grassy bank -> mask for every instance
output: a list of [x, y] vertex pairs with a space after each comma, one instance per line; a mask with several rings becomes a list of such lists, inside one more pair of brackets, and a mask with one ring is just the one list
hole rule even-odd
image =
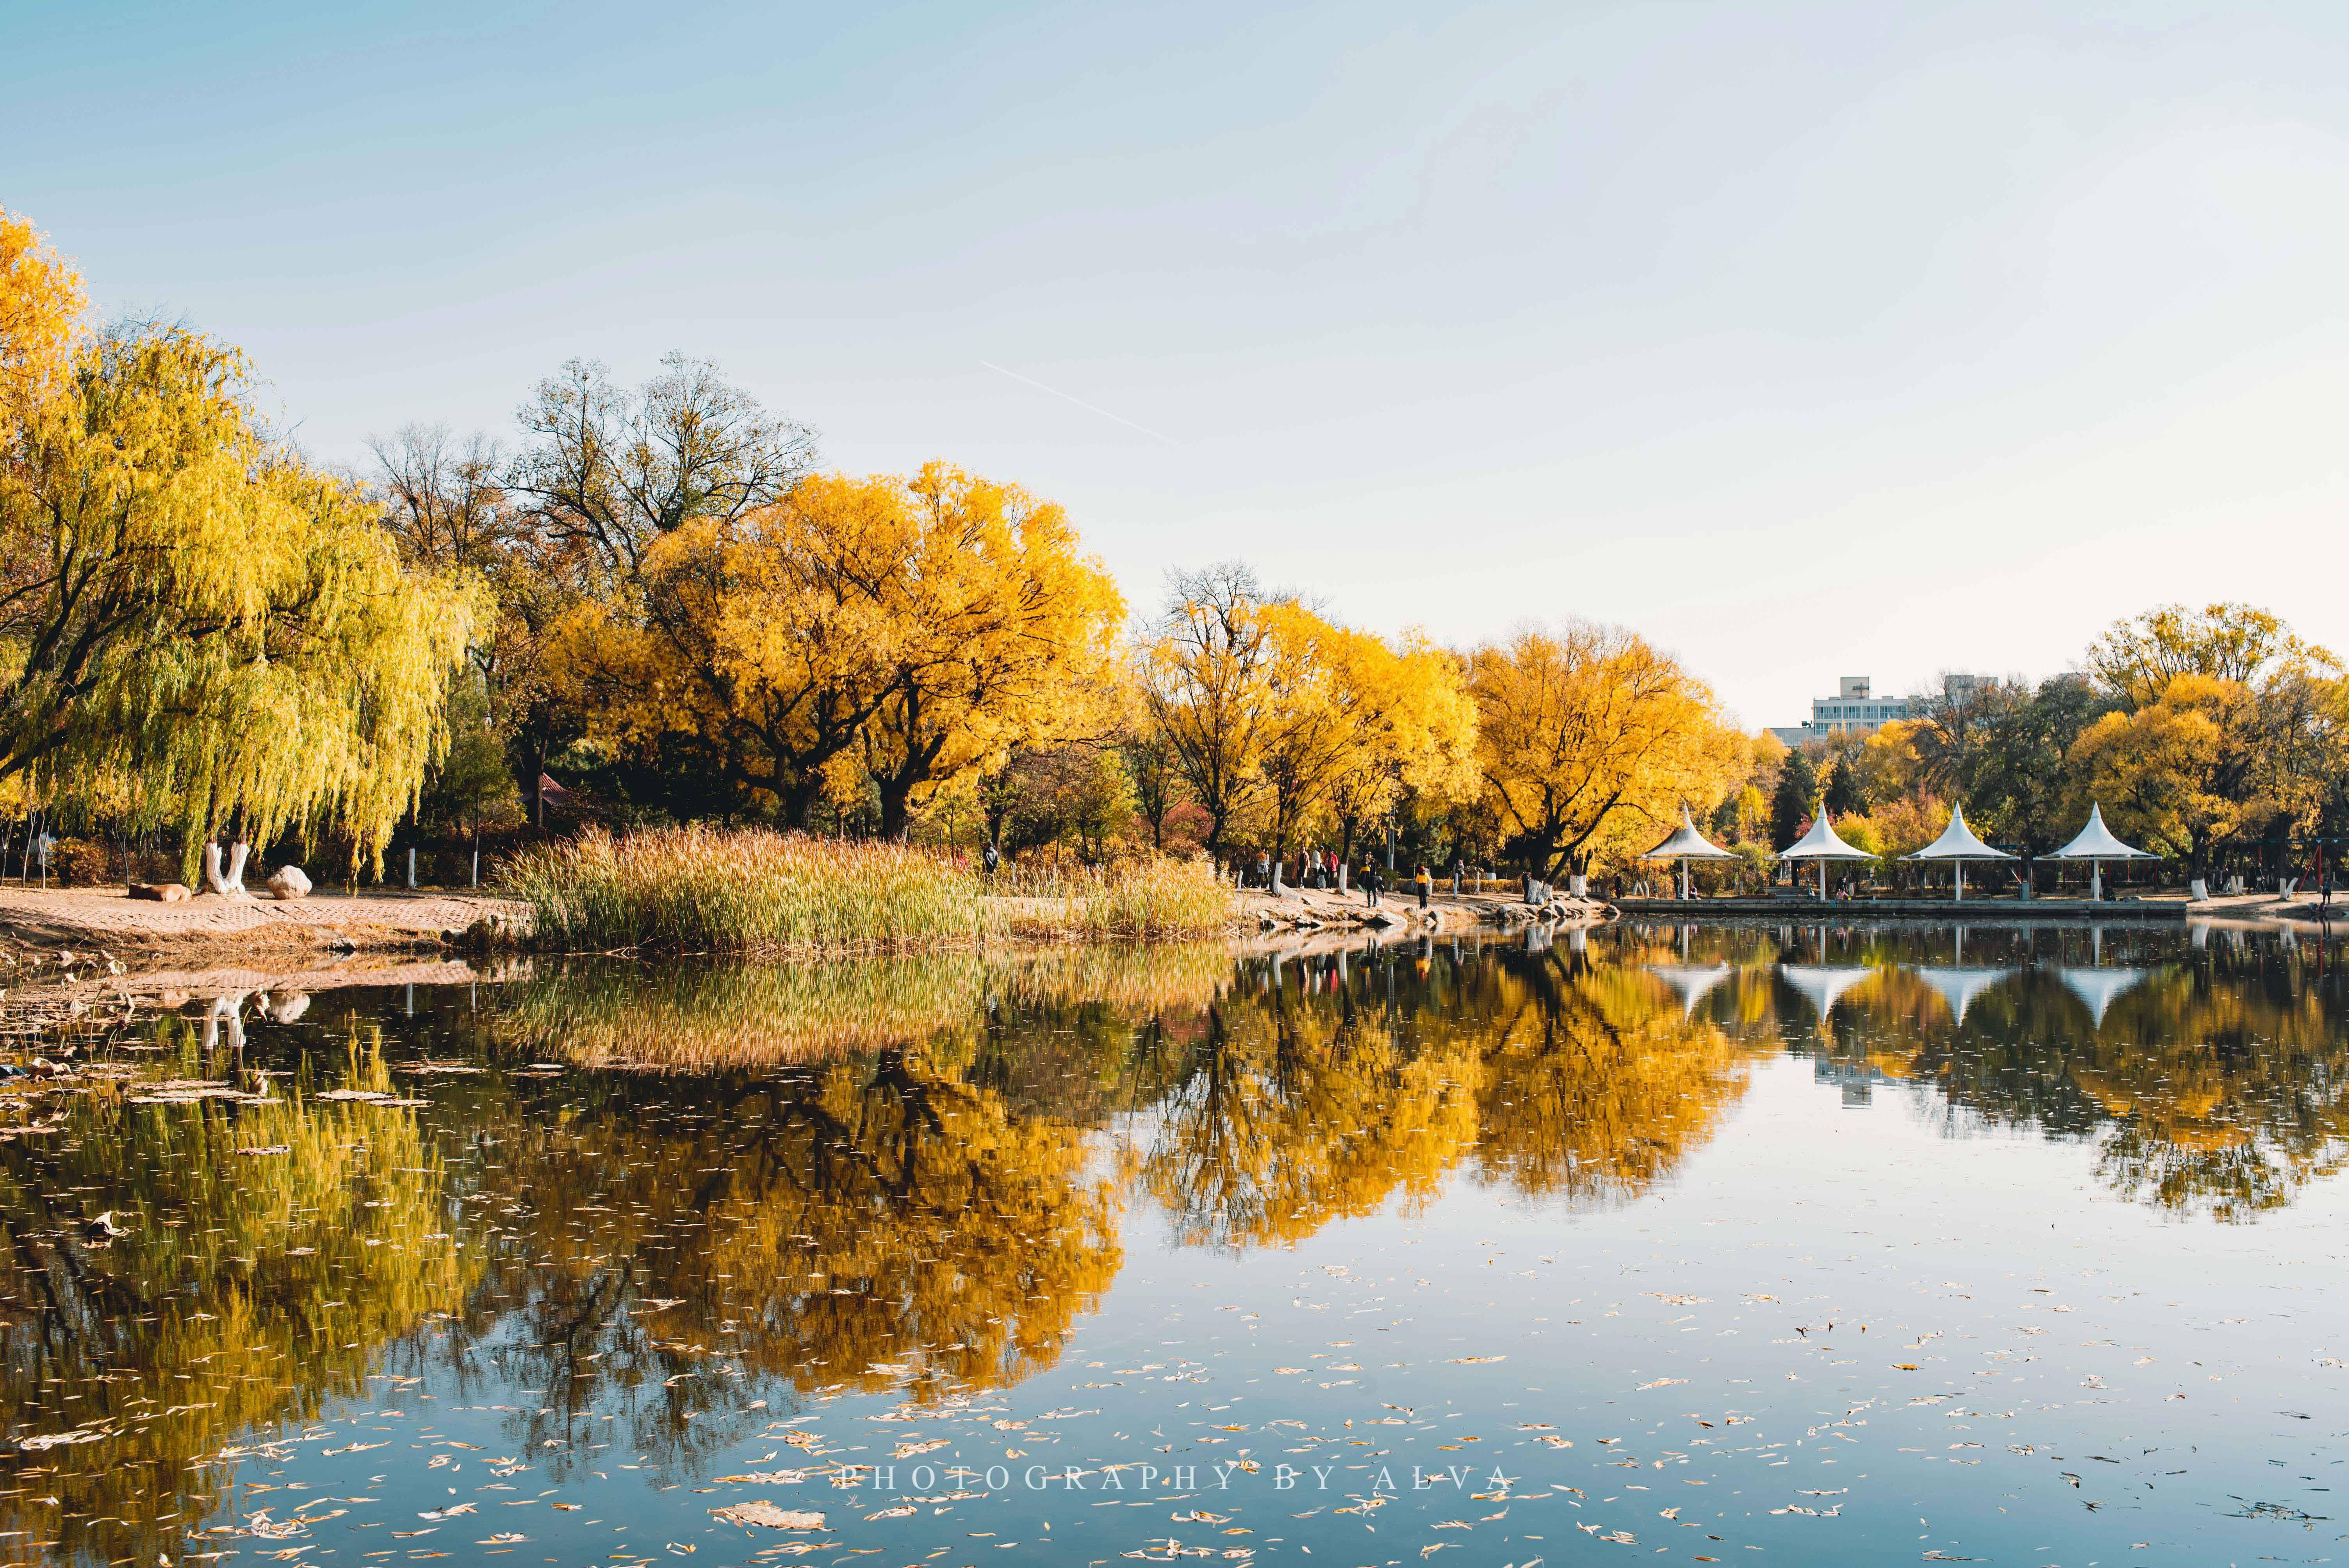
[[1221, 934], [1230, 918], [1230, 895], [1203, 864], [1159, 861], [1056, 877], [1052, 887], [1030, 887], [1012, 877], [995, 886], [967, 863], [903, 844], [832, 841], [762, 830], [695, 827], [643, 830], [619, 838], [596, 830], [572, 841], [531, 848], [506, 862], [498, 876], [501, 891], [531, 907], [534, 945], [562, 951], [653, 950], [731, 953], [930, 948], [979, 943], [990, 936], [1041, 938], [1147, 938]]

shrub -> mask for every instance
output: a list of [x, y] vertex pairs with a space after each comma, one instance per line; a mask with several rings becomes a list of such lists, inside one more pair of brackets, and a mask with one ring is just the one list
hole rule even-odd
[[50, 854], [51, 879], [59, 886], [99, 886], [117, 881], [118, 858], [112, 848], [99, 841], [75, 838], [60, 839]]

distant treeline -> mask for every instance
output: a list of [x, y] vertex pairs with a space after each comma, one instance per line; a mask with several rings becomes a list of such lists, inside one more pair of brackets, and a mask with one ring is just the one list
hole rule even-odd
[[528, 394], [509, 438], [413, 424], [380, 439], [357, 472], [321, 469], [260, 419], [242, 355], [177, 325], [92, 325], [76, 275], [21, 219], [0, 213], [0, 804], [16, 868], [34, 830], [78, 837], [72, 865], [191, 862], [203, 838], [224, 830], [356, 868], [408, 848], [441, 881], [548, 835], [698, 822], [904, 841], [1086, 863], [1203, 851], [1223, 864], [1308, 849], [1562, 873], [1625, 870], [1689, 808], [1748, 856], [1786, 841], [1825, 799], [1849, 839], [1890, 851], [1926, 841], [1952, 800], [1993, 839], [2036, 848], [2069, 833], [2095, 798], [2116, 830], [2198, 866], [2240, 844], [2342, 825], [2344, 689], [2337, 660], [2245, 606], [2158, 610], [2105, 634], [2078, 675], [1930, 700], [1918, 718], [1798, 758], [1732, 725], [1705, 685], [1635, 633], [1577, 621], [1458, 648], [1351, 627], [1305, 592], [1270, 588], [1240, 562], [1179, 573], [1137, 614], [1058, 504], [941, 461], [904, 476], [826, 473], [808, 428], [771, 414], [709, 364], [676, 356], [640, 387], [574, 360]]

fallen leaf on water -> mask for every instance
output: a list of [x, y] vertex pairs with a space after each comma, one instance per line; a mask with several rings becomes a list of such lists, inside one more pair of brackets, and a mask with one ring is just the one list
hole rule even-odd
[[783, 1509], [761, 1500], [710, 1510], [711, 1515], [726, 1522], [742, 1525], [799, 1531], [822, 1531], [827, 1529], [824, 1512]]
[[1506, 1361], [1506, 1356], [1494, 1356], [1474, 1357], [1453, 1358], [1454, 1364], [1468, 1365], [1475, 1365], [1495, 1363]]

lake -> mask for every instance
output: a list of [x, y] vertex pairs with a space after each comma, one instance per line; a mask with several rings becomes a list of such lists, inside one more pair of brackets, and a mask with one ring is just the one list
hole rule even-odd
[[0, 1465], [0, 1563], [696, 1563], [1517, 1564], [1607, 1562], [2174, 1563], [2332, 1561], [2344, 1534], [2349, 1316], [2344, 1314], [2349, 1050], [2337, 954], [2308, 938], [2209, 928], [1621, 925], [1569, 937], [1242, 954], [1222, 946], [1060, 950], [790, 965], [523, 964], [462, 984], [202, 1002], [115, 1028], [94, 1088], [22, 1101], [0, 1121], [5, 1463]]

